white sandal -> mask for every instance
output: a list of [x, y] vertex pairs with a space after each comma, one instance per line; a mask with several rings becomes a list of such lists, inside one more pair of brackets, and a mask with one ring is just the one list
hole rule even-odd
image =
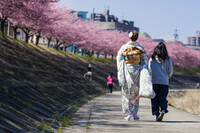
[[131, 117], [132, 116], [127, 115], [129, 116], [123, 118], [127, 121], [130, 121]]

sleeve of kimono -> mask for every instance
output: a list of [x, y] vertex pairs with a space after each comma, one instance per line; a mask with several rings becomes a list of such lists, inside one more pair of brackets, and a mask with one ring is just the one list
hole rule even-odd
[[123, 45], [118, 52], [117, 56], [116, 60], [117, 58], [117, 72], [118, 76], [119, 86], [123, 84], [125, 80], [124, 71], [124, 62], [123, 49]]
[[144, 49], [145, 53], [142, 57], [141, 60], [141, 70], [143, 68], [147, 68], [148, 70], [148, 59], [146, 51]]
[[152, 70], [151, 66], [152, 58], [149, 59], [148, 67], [151, 75], [152, 75]]
[[171, 78], [173, 74], [173, 65], [171, 59], [169, 58], [168, 62], [169, 60], [167, 73], [169, 77], [170, 78]]

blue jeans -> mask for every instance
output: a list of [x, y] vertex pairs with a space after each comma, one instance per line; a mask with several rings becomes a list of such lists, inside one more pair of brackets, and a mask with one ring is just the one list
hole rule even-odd
[[168, 112], [167, 107], [167, 105], [168, 101], [166, 100], [168, 93], [169, 86], [167, 85], [157, 84], [153, 84], [153, 89], [156, 94], [155, 98], [151, 100], [152, 110], [152, 114], [158, 116], [160, 115], [160, 111], [166, 113]]

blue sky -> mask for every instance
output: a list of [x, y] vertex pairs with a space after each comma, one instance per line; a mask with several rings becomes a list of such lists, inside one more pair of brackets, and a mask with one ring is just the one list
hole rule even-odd
[[187, 43], [187, 36], [196, 36], [196, 31], [200, 30], [200, 0], [61, 0], [61, 4], [67, 6], [67, 8], [73, 8], [74, 10], [85, 11], [89, 11], [88, 18], [89, 14], [93, 12], [93, 8], [95, 9], [95, 13], [103, 13], [105, 8], [109, 8], [111, 15], [117, 16], [120, 20], [122, 19], [134, 21], [134, 26], [139, 27], [141, 32], [146, 32], [153, 38], [172, 38], [176, 28], [178, 29], [179, 38], [178, 40], [184, 42], [182, 43]]

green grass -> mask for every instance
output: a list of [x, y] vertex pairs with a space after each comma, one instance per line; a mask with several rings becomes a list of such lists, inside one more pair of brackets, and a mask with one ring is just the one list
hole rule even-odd
[[62, 127], [58, 129], [57, 128], [57, 133], [62, 133], [63, 129]]
[[90, 61], [94, 61], [104, 63], [105, 64], [116, 65], [116, 59], [108, 59], [110, 58], [105, 59], [104, 57], [98, 57], [98, 58], [94, 56], [85, 55], [77, 54], [78, 53], [75, 54], [67, 52], [61, 50], [57, 50], [64, 55], [73, 57], [86, 60]]
[[71, 123], [71, 119], [70, 121], [71, 118], [63, 118], [61, 122], [61, 124], [64, 128], [64, 126], [73, 125]]
[[86, 128], [89, 129], [90, 127], [91, 126], [89, 120], [86, 125]]
[[24, 41], [19, 39], [15, 39], [11, 36], [4, 34], [3, 35], [0, 31], [0, 37], [4, 38], [8, 40], [10, 40], [19, 44], [22, 44], [31, 48], [34, 48], [32, 46], [28, 44]]
[[186, 69], [182, 69], [177, 66], [173, 66], [174, 72], [175, 73], [182, 74], [191, 75], [191, 76], [195, 75], [199, 75], [200, 73], [200, 67], [193, 67]]
[[54, 119], [58, 120], [62, 117], [61, 116], [59, 113], [55, 115]]
[[0, 88], [4, 91], [8, 91], [7, 86], [2, 86], [2, 88]]
[[80, 104], [76, 101], [75, 100], [72, 104], [73, 106], [78, 107], [78, 104]]
[[87, 132], [89, 132], [90, 126], [91, 126], [90, 121], [92, 113], [90, 112], [87, 124], [86, 125]]
[[[0, 37], [5, 38], [9, 37], [8, 35], [4, 34], [1, 32], [0, 33]], [[12, 37], [10, 37], [10, 38], [11, 38]]]
[[43, 122], [41, 126], [42, 130], [47, 130], [48, 125], [44, 123]]
[[37, 76], [35, 74], [31, 73], [27, 73], [27, 76], [31, 78], [37, 78]]

